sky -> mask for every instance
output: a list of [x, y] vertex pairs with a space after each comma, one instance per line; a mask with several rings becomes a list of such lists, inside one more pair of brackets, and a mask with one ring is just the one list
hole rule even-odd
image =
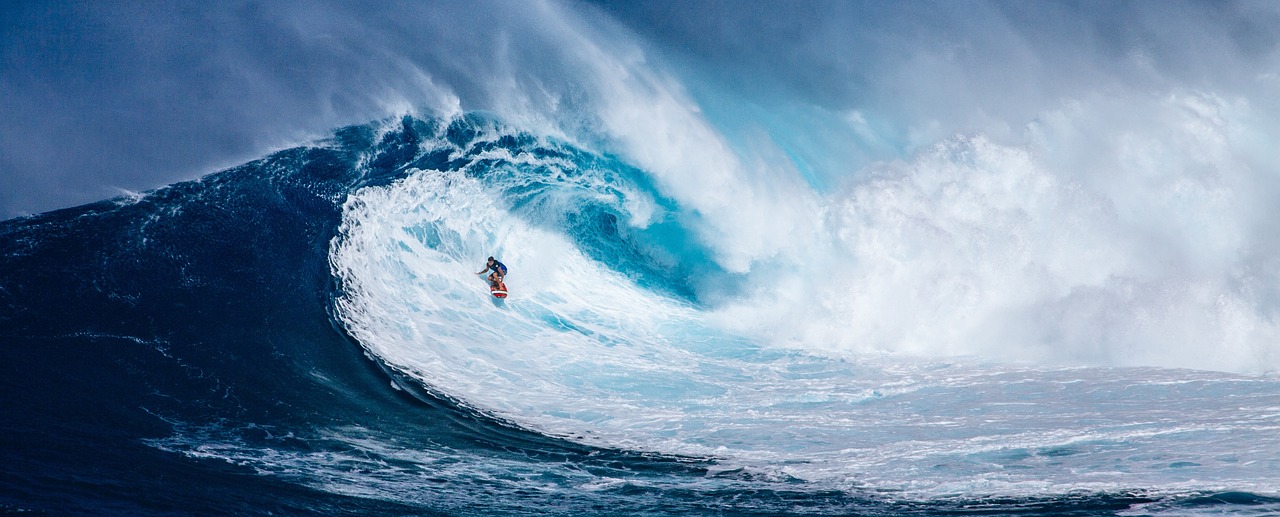
[[[1020, 139], [1021, 128], [1059, 101], [1100, 95], [1118, 99], [1145, 92], [1206, 91], [1263, 102], [1280, 91], [1280, 4], [1269, 2], [832, 2], [825, 1], [587, 2], [579, 1], [383, 2], [49, 2], [17, 0], [0, 4], [0, 219], [41, 212], [188, 180], [323, 136], [336, 127], [417, 111], [489, 110], [521, 124], [553, 126], [570, 134], [612, 127], [599, 112], [621, 88], [690, 104], [725, 131], [763, 131], [795, 157], [816, 167], [854, 169], [879, 159], [901, 156], [952, 132], [981, 132], [997, 139]], [[862, 125], [819, 130], [852, 119]]]

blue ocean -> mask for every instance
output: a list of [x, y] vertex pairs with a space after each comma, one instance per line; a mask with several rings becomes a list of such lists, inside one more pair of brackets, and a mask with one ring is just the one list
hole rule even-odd
[[[0, 509], [20, 514], [357, 514], [361, 515], [614, 514], [852, 515], [1013, 514], [1113, 515], [1260, 514], [1280, 511], [1274, 488], [1280, 480], [1280, 382], [1272, 377], [1176, 368], [1057, 366], [883, 353], [861, 343], [895, 330], [895, 339], [924, 340], [915, 324], [888, 330], [869, 295], [878, 279], [847, 271], [829, 282], [821, 268], [765, 294], [749, 275], [721, 265], [700, 231], [702, 219], [662, 193], [637, 166], [549, 137], [518, 130], [484, 113], [449, 118], [399, 118], [339, 129], [331, 137], [187, 182], [149, 192], [7, 221], [0, 227], [5, 383]], [[510, 299], [493, 300], [476, 272], [490, 253], [509, 264]]]
[[[0, 272], [0, 515], [866, 515], [1280, 515], [1280, 111], [1280, 12], [1270, 3], [662, 3], [550, 1], [455, 3], [14, 4], [0, 8]], [[508, 298], [492, 297], [481, 269], [490, 255], [508, 265]]]

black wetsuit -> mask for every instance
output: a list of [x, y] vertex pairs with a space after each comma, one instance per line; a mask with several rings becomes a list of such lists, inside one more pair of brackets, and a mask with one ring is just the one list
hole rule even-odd
[[507, 272], [507, 267], [502, 263], [500, 261], [494, 260], [494, 264], [486, 268], [486, 272], [490, 270], [497, 273], [501, 276], [506, 276]]

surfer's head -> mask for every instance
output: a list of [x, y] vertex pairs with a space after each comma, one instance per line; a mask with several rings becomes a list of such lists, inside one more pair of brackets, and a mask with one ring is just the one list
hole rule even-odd
[[489, 264], [493, 264], [495, 262], [495, 258], [493, 256], [489, 256], [487, 259], [487, 263]]

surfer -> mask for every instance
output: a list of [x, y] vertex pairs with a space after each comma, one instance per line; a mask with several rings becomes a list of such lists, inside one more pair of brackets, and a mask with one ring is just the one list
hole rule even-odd
[[491, 255], [487, 260], [486, 267], [475, 274], [482, 274], [492, 269], [492, 273], [487, 277], [492, 287], [499, 288], [503, 287], [503, 278], [507, 272], [507, 268], [504, 264], [497, 260]]

